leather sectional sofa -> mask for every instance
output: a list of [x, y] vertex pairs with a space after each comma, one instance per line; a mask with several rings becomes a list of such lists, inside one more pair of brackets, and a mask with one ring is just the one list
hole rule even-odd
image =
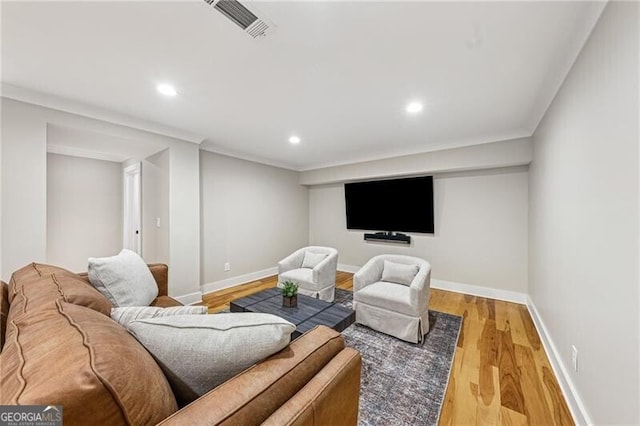
[[[111, 303], [87, 283], [87, 278], [50, 265], [30, 264], [13, 273], [9, 285], [2, 283], [2, 351], [0, 355], [0, 405], [62, 405], [64, 425], [151, 425], [249, 425], [262, 423], [276, 425], [344, 425], [357, 423], [360, 382], [361, 358], [357, 351], [345, 347], [341, 334], [325, 327], [317, 327], [291, 343], [288, 347], [237, 375], [185, 407], [178, 407], [173, 393], [163, 373], [150, 354], [122, 327], [110, 318]], [[157, 264], [149, 266], [159, 287], [159, 297], [152, 303], [157, 306], [174, 306], [180, 303], [167, 296], [167, 266]]]

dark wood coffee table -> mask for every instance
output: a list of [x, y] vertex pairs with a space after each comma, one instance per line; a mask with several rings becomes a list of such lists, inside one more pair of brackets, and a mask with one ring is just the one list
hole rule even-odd
[[296, 325], [296, 329], [291, 335], [292, 340], [318, 325], [324, 325], [340, 332], [355, 322], [355, 311], [343, 306], [300, 294], [299, 293], [297, 307], [283, 307], [281, 290], [277, 288], [271, 288], [231, 302], [230, 307], [230, 312], [243, 312], [266, 313], [278, 316]]

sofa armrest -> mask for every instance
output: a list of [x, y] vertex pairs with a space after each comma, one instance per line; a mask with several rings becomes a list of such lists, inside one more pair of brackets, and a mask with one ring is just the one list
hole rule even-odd
[[428, 308], [430, 289], [430, 283], [431, 267], [426, 261], [424, 264], [420, 265], [420, 269], [418, 273], [415, 277], [410, 286], [410, 302], [416, 312], [422, 312]]
[[300, 268], [303, 262], [305, 249], [303, 248], [295, 251], [295, 252], [278, 262], [278, 273], [279, 275], [288, 271], [291, 270]]
[[368, 261], [362, 268], [353, 275], [353, 285], [354, 299], [357, 292], [361, 290], [365, 287], [381, 280], [383, 269], [383, 264], [377, 256]]
[[158, 263], [152, 264], [147, 264], [158, 286], [158, 296], [168, 296], [168, 267], [166, 264]]
[[163, 421], [160, 425], [218, 425], [227, 424], [256, 425], [263, 422], [297, 393], [308, 383], [340, 352], [344, 349], [344, 341], [341, 334], [327, 327], [318, 326], [294, 341], [286, 348], [239, 374], [188, 405]]
[[351, 348], [345, 348], [324, 367], [308, 384], [274, 413], [264, 422], [262, 426], [303, 425], [318, 425], [347, 426], [357, 425], [359, 404], [361, 369], [361, 357], [358, 351]]
[[181, 302], [168, 296], [159, 296], [153, 300], [150, 305], [150, 306], [163, 308], [174, 307], [184, 306]]
[[337, 251], [328, 254], [326, 258], [313, 268], [313, 281], [319, 284], [323, 287], [330, 285], [335, 284], [338, 259]]

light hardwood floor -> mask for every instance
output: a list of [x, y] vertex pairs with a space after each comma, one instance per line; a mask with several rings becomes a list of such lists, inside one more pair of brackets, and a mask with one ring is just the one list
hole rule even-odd
[[[430, 309], [462, 316], [464, 320], [453, 363], [452, 370], [441, 414], [440, 425], [572, 425], [573, 421], [527, 308], [523, 305], [432, 289], [429, 304]], [[229, 303], [233, 300], [276, 285], [277, 276], [267, 278], [205, 295], [202, 300], [208, 307], [210, 312], [216, 312], [229, 307]], [[336, 287], [352, 291], [352, 273], [337, 272]]]

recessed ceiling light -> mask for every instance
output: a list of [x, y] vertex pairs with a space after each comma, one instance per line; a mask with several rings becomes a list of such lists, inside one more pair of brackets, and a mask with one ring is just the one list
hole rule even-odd
[[176, 96], [177, 92], [175, 88], [171, 85], [167, 84], [159, 84], [157, 87], [158, 92], [166, 96], [172, 96], [170, 97]]
[[411, 114], [415, 114], [421, 112], [423, 109], [423, 104], [420, 102], [410, 102], [406, 107], [406, 111]]
[[300, 143], [301, 139], [297, 136], [292, 136], [289, 138], [289, 142], [292, 144], [296, 144]]

